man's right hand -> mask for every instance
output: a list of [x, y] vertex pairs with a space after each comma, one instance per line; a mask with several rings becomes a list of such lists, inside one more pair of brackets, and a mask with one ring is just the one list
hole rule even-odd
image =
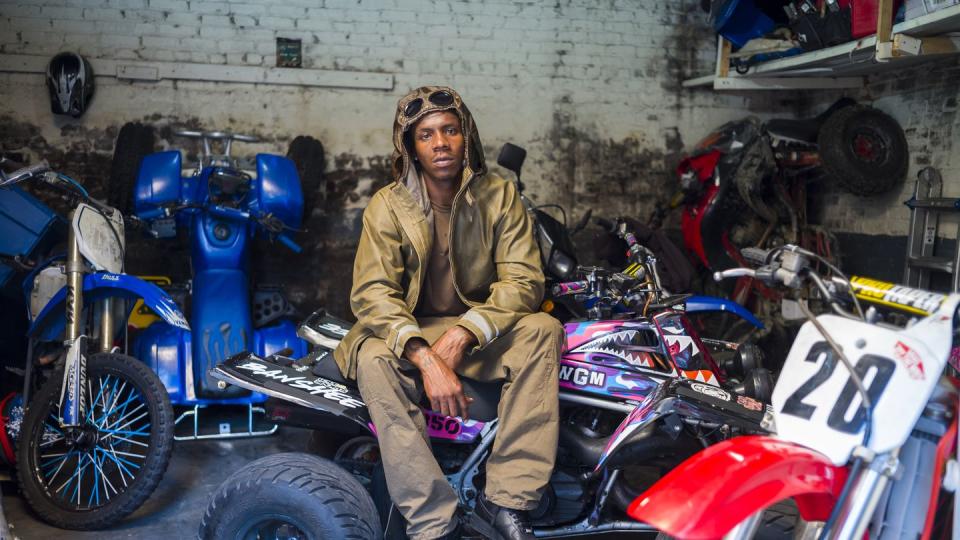
[[466, 420], [469, 416], [469, 399], [465, 396], [459, 379], [456, 374], [424, 340], [413, 338], [406, 345], [404, 351], [406, 358], [420, 370], [425, 390], [431, 405], [431, 409], [447, 416], [459, 416]]

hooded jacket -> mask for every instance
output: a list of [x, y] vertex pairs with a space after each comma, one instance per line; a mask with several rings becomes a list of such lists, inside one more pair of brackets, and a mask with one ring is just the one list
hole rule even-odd
[[[422, 87], [399, 100], [394, 125], [393, 182], [375, 193], [363, 214], [362, 229], [355, 260], [350, 301], [357, 322], [335, 350], [334, 358], [345, 377], [356, 379], [356, 355], [362, 341], [371, 335], [380, 338], [400, 358], [409, 339], [423, 336], [413, 312], [419, 300], [433, 243], [433, 217], [425, 185], [415, 165], [407, 131], [422, 117], [436, 111], [451, 110], [459, 116], [464, 137], [465, 156], [461, 185], [453, 200], [450, 219], [450, 260], [455, 289], [459, 297], [469, 308], [456, 323], [474, 334], [479, 349], [509, 331], [520, 318], [537, 310], [544, 292], [544, 279], [531, 219], [524, 208], [515, 185], [486, 169], [481, 143], [472, 116], [455, 91], [445, 87]], [[406, 114], [414, 109], [409, 103], [421, 99], [419, 110]], [[438, 92], [444, 93], [438, 104], [430, 101]]]

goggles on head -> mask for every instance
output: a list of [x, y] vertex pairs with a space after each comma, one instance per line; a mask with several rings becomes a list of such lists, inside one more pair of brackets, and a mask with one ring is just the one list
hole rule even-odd
[[[452, 105], [455, 99], [453, 94], [446, 90], [441, 89], [431, 92], [426, 98], [431, 104], [440, 107], [446, 107]], [[408, 119], [417, 115], [423, 108], [425, 102], [423, 97], [417, 97], [406, 104], [402, 110], [403, 115]]]

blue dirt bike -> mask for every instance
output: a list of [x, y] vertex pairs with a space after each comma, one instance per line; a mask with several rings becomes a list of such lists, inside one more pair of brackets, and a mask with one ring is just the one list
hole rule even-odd
[[[123, 273], [124, 219], [119, 211], [91, 198], [80, 184], [42, 163], [0, 175], [0, 286], [8, 290], [20, 272], [28, 273], [22, 287], [30, 307], [24, 397], [27, 408], [18, 432], [17, 469], [22, 494], [35, 513], [47, 523], [66, 529], [101, 529], [137, 509], [155, 489], [169, 462], [173, 439], [173, 414], [169, 399], [157, 375], [137, 359], [120, 352], [123, 322], [134, 300], [140, 299], [172, 327], [189, 328], [175, 303], [160, 288]], [[28, 193], [15, 186], [29, 181], [61, 189], [72, 208], [66, 221]], [[54, 254], [65, 231], [67, 239], [65, 256]]]
[[[188, 408], [176, 421], [193, 418], [193, 433], [187, 439], [247, 436], [272, 433], [276, 426], [255, 431], [253, 415], [264, 410], [258, 406], [267, 396], [226, 385], [210, 377], [207, 372], [230, 356], [249, 350], [266, 356], [286, 349], [297, 355], [307, 354], [307, 344], [296, 336], [296, 326], [283, 316], [293, 310], [276, 291], [255, 310], [250, 278], [251, 249], [254, 238], [261, 235], [280, 242], [295, 252], [301, 251], [290, 235], [300, 226], [303, 212], [303, 195], [296, 165], [290, 158], [259, 153], [249, 170], [229, 154], [233, 142], [256, 142], [254, 137], [223, 132], [179, 131], [176, 136], [200, 139], [203, 149], [196, 168], [184, 172], [182, 152], [176, 150], [153, 153], [142, 158], [133, 191], [133, 211], [145, 224], [153, 237], [176, 237], [178, 229], [189, 236], [192, 278], [190, 289], [189, 330], [158, 320], [133, 338], [132, 353], [154, 369], [168, 390], [172, 404]], [[237, 405], [247, 407], [246, 430], [200, 434], [198, 430], [200, 411], [210, 405]], [[218, 143], [223, 151], [214, 153]]]

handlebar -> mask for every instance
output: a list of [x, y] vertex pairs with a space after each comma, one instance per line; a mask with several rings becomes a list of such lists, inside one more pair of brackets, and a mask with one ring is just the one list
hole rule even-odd
[[551, 291], [554, 296], [559, 296], [579, 293], [587, 290], [589, 286], [588, 281], [584, 280], [579, 281], [566, 282], [555, 284]]
[[300, 246], [286, 234], [277, 234], [277, 239], [292, 251], [295, 253], [300, 254], [302, 251], [302, 247]]
[[49, 165], [46, 161], [42, 161], [37, 164], [21, 168], [9, 174], [0, 173], [0, 187], [18, 183], [47, 172], [50, 171]]
[[184, 130], [175, 131], [173, 135], [188, 138], [204, 138], [216, 140], [234, 140], [242, 142], [259, 142], [258, 138], [254, 136], [233, 133], [222, 131], [204, 131]]
[[715, 272], [713, 275], [713, 279], [718, 282], [730, 278], [749, 277], [753, 278], [756, 277], [756, 270], [745, 268], [735, 268], [727, 270]]
[[207, 207], [207, 209], [211, 215], [230, 221], [241, 222], [245, 222], [251, 219], [251, 215], [247, 212], [219, 205], [211, 205]]

